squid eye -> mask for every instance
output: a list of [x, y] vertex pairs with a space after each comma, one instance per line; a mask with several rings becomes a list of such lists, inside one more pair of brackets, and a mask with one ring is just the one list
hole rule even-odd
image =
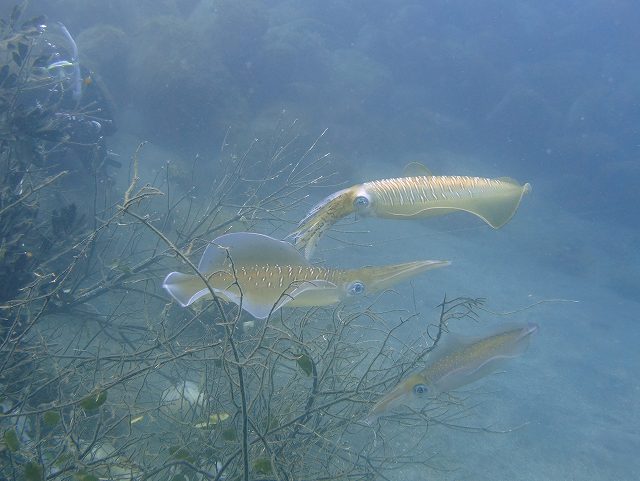
[[370, 202], [369, 199], [365, 196], [357, 196], [352, 204], [358, 209], [368, 208]]
[[354, 281], [349, 285], [347, 290], [349, 295], [360, 295], [364, 293], [365, 289], [365, 285], [363, 282], [359, 281]]
[[413, 388], [413, 392], [417, 395], [423, 395], [427, 393], [428, 389], [426, 385], [424, 384], [416, 384]]

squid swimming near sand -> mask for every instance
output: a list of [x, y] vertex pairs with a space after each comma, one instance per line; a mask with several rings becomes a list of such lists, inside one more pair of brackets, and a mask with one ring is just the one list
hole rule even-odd
[[257, 233], [240, 232], [222, 235], [208, 244], [198, 265], [198, 270], [201, 275], [172, 272], [166, 276], [163, 286], [175, 300], [186, 307], [204, 296], [211, 296], [211, 291], [222, 300], [235, 303], [254, 317], [260, 319], [267, 318], [273, 312], [285, 306], [296, 307], [324, 306], [334, 304], [353, 296], [383, 291], [404, 280], [409, 279], [427, 270], [450, 265], [448, 261], [424, 260], [392, 265], [346, 270], [334, 269], [311, 265], [292, 244]]
[[512, 325], [501, 328], [490, 335], [479, 338], [460, 338], [452, 340], [444, 349], [436, 348], [428, 366], [421, 371], [411, 375], [402, 381], [374, 405], [367, 419], [370, 422], [394, 407], [403, 404], [411, 406], [426, 398], [435, 398], [438, 394], [451, 391], [475, 381], [497, 370], [509, 359], [519, 356], [527, 349], [530, 337], [539, 329], [536, 324], [528, 323], [521, 325]]
[[304, 250], [305, 257], [310, 258], [320, 238], [334, 223], [352, 213], [383, 218], [400, 219], [413, 219], [446, 214], [457, 211], [466, 211], [479, 217], [492, 227], [498, 229], [508, 222], [515, 213], [523, 196], [531, 190], [530, 184], [521, 185], [515, 180], [504, 177], [495, 179], [465, 176], [434, 176], [424, 167], [419, 164], [410, 164], [412, 173], [424, 174], [397, 178], [371, 181], [360, 184], [335, 192], [313, 207], [305, 218], [300, 222], [296, 231], [292, 233], [296, 247]]

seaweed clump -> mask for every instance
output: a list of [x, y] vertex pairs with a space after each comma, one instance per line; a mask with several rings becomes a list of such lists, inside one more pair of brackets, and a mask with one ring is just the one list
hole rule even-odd
[[[86, 229], [87, 198], [95, 200], [94, 207], [104, 195], [107, 183], [96, 181], [106, 177], [106, 145], [103, 137], [112, 127], [108, 118], [95, 118], [99, 106], [94, 103], [95, 98], [88, 91], [84, 99], [74, 99], [70, 77], [56, 66], [70, 63], [72, 53], [63, 46], [64, 38], [53, 39], [44, 17], [37, 17], [25, 22], [20, 22], [22, 7], [15, 7], [9, 20], [0, 20], [0, 403], [0, 413], [10, 415], [21, 392], [37, 386], [37, 402], [49, 400], [55, 395], [56, 384], [49, 384], [33, 360], [32, 350], [37, 348], [31, 335], [38, 318], [30, 311], [32, 299], [52, 308], [61, 305], [72, 290], [61, 285], [77, 252], [72, 249]], [[29, 425], [24, 418], [17, 418], [2, 427], [11, 426], [3, 433], [8, 453], [17, 453], [24, 444], [25, 431]], [[26, 459], [22, 464], [24, 479], [42, 479], [43, 467]], [[75, 191], [61, 191], [66, 182], [78, 186]], [[0, 478], [9, 479], [8, 474], [3, 472]], [[1, 459], [0, 464], [6, 465], [6, 459]]]
[[0, 305], [3, 311], [0, 341], [22, 332], [21, 312], [12, 318], [8, 306], [18, 303], [23, 296], [52, 293], [59, 295], [56, 283], [59, 273], [65, 271], [74, 254], [69, 248], [87, 227], [86, 219], [91, 207], [95, 210], [109, 189], [107, 166], [114, 164], [109, 155], [104, 137], [116, 131], [110, 111], [98, 88], [84, 85], [78, 75], [90, 74], [79, 65], [73, 39], [61, 24], [50, 23], [43, 15], [21, 23], [24, 4], [15, 7], [9, 19], [0, 20], [0, 261]]

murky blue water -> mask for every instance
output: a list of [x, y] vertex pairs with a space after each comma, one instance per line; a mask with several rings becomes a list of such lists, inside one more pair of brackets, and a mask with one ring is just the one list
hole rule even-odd
[[[436, 473], [433, 478], [459, 480], [631, 480], [640, 478], [640, 412], [639, 355], [640, 221], [635, 209], [640, 201], [640, 6], [630, 1], [406, 1], [376, 0], [343, 2], [174, 0], [153, 1], [33, 0], [29, 10], [64, 23], [77, 40], [82, 63], [92, 70], [111, 100], [119, 131], [107, 142], [127, 159], [139, 140], [151, 140], [159, 165], [145, 165], [147, 177], [168, 158], [191, 159], [195, 153], [216, 151], [231, 127], [231, 144], [269, 138], [279, 119], [298, 119], [301, 133], [311, 141], [327, 128], [322, 144], [338, 173], [333, 186], [310, 191], [309, 206], [340, 187], [373, 179], [399, 176], [406, 163], [420, 160], [437, 175], [509, 176], [534, 187], [510, 223], [496, 232], [476, 219], [462, 215], [410, 222], [369, 219], [357, 223], [358, 234], [337, 234], [338, 239], [370, 245], [359, 247], [326, 239], [320, 246], [320, 256], [332, 265], [353, 266], [427, 258], [452, 260], [452, 266], [415, 280], [412, 285], [418, 311], [429, 312], [446, 294], [487, 297], [490, 310], [507, 312], [550, 299], [509, 318], [537, 323], [540, 328], [528, 352], [502, 373], [475, 384], [479, 403], [465, 423], [500, 432], [435, 431], [433, 445], [456, 471]], [[196, 180], [204, 185], [216, 170], [210, 167]], [[423, 472], [408, 472], [406, 479], [426, 479]], [[452, 330], [473, 331], [473, 324], [461, 324]], [[307, 204], [291, 214], [302, 217]]]

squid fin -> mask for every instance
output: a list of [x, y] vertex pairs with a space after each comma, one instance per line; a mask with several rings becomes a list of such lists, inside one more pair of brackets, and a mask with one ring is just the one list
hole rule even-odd
[[520, 205], [523, 196], [531, 191], [531, 186], [528, 182], [522, 186], [515, 180], [508, 178], [501, 178], [500, 180], [513, 186], [511, 191], [500, 196], [484, 198], [475, 198], [473, 205], [466, 208], [460, 206], [459, 210], [463, 210], [478, 216], [488, 224], [495, 229], [499, 229], [511, 220]]
[[224, 291], [224, 295], [232, 302], [239, 306], [257, 319], [266, 319], [274, 312], [283, 307], [294, 300], [303, 293], [312, 290], [321, 290], [329, 288], [335, 288], [335, 284], [328, 281], [319, 280], [307, 281], [297, 282], [286, 291], [276, 298], [266, 300], [260, 299], [253, 292], [244, 292], [242, 296], [236, 291]]
[[165, 278], [162, 285], [165, 290], [183, 307], [189, 306], [196, 301], [210, 293], [208, 289], [199, 276], [195, 275], [186, 274], [178, 272], [170, 272]]
[[433, 173], [423, 164], [419, 162], [409, 162], [404, 168], [403, 171], [403, 177], [410, 177], [429, 176], [433, 176]]
[[296, 266], [309, 264], [300, 254], [293, 245], [288, 242], [278, 240], [262, 234], [246, 232], [237, 232], [223, 235], [211, 241], [205, 250], [198, 266], [200, 272], [209, 274], [213, 272], [222, 270], [232, 273], [231, 263], [235, 267], [265, 264], [289, 265]]

